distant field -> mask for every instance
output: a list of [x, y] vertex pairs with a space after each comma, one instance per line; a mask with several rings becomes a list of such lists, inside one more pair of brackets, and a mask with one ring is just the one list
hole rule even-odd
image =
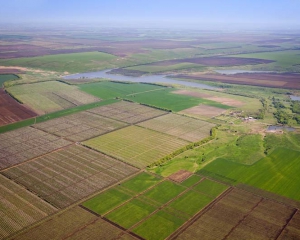
[[17, 130], [8, 132], [0, 135], [0, 169], [7, 168], [25, 161], [53, 151], [71, 144], [69, 141], [62, 139], [58, 137], [44, 132], [40, 130], [29, 127], [25, 127]]
[[113, 119], [132, 124], [147, 120], [152, 118], [166, 114], [167, 112], [139, 104], [129, 102], [125, 101], [121, 101], [123, 102], [120, 102], [89, 110], [89, 112]]
[[[147, 173], [142, 173], [124, 182], [117, 186], [102, 193], [83, 203], [83, 206], [99, 214], [105, 218], [130, 231], [146, 239], [165, 239], [177, 229], [185, 222], [210, 203], [215, 197], [211, 197], [187, 187], [174, 183], [168, 180], [163, 180]], [[227, 188], [219, 189], [218, 192], [220, 194]], [[198, 176], [193, 175], [198, 179], [195, 183], [199, 182]], [[217, 185], [218, 183], [211, 182]]]
[[175, 90], [172, 88], [167, 88], [167, 89], [160, 91], [156, 91], [140, 94], [141, 95], [127, 96], [126, 98], [136, 102], [147, 104], [154, 106], [159, 107], [177, 112], [189, 108], [196, 106], [200, 104], [205, 104], [211, 106], [218, 107], [223, 109], [227, 109], [231, 108], [231, 107], [209, 100], [188, 96], [175, 94], [171, 93]]
[[56, 71], [64, 73], [65, 72], [73, 73], [84, 72], [90, 70], [97, 70], [115, 67], [117, 65], [113, 64], [117, 57], [113, 55], [101, 52], [84, 52], [82, 53], [59, 54], [51, 55], [25, 58], [11, 59], [7, 59], [0, 60], [0, 64], [4, 66], [21, 66], [33, 68], [38, 68], [46, 70]]
[[210, 131], [214, 124], [191, 118], [175, 114], [170, 114], [152, 119], [138, 124], [139, 126], [175, 136], [180, 138], [191, 142], [195, 142], [200, 140], [210, 135]]
[[292, 216], [295, 211], [293, 208], [270, 200], [265, 199], [250, 193], [240, 190], [235, 189], [224, 197], [211, 208], [190, 225], [185, 228], [181, 229], [174, 235], [172, 239], [189, 239], [193, 240], [204, 239], [223, 239], [227, 237], [230, 239], [276, 239]]
[[33, 111], [20, 104], [2, 89], [0, 89], [0, 126], [9, 124], [15, 122], [16, 122], [29, 118], [36, 116], [38, 115]]
[[243, 183], [290, 198], [296, 200], [300, 201], [300, 192], [297, 190], [300, 179], [298, 174], [300, 170], [299, 166], [300, 156], [299, 151], [282, 148], [278, 148], [272, 152], [269, 156], [261, 160], [250, 166], [242, 165], [244, 164], [235, 163], [222, 159], [218, 159], [209, 164], [198, 172], [201, 173], [222, 179], [231, 179], [231, 181]]
[[92, 138], [117, 129], [125, 126], [128, 124], [111, 119], [90, 113], [86, 111], [82, 112], [55, 119], [34, 125], [34, 127], [42, 130], [65, 138], [74, 142], [78, 142]]
[[16, 181], [52, 204], [59, 208], [63, 208], [91, 194], [115, 183], [129, 176], [137, 171], [137, 169], [114, 159], [85, 148], [73, 145], [73, 146], [60, 150], [38, 158], [34, 160], [4, 171], [3, 174]]
[[95, 96], [102, 99], [107, 99], [119, 97], [124, 97], [130, 94], [135, 94], [143, 92], [152, 91], [157, 90], [164, 89], [164, 87], [156, 86], [147, 84], [135, 83], [125, 84], [127, 83], [120, 83], [105, 81], [102, 82], [83, 84], [79, 86], [79, 89], [87, 93]]
[[0, 176], [0, 188], [1, 190], [0, 207], [1, 220], [0, 237], [2, 239], [36, 222], [57, 211], [57, 209], [52, 206], [48, 203], [21, 187], [17, 184], [1, 175]]
[[20, 78], [16, 75], [12, 74], [0, 74], [0, 88], [1, 88], [3, 83], [10, 80], [14, 80]]
[[84, 142], [83, 144], [87, 146], [105, 153], [111, 155], [140, 168], [143, 168], [157, 160], [189, 143], [185, 141], [168, 135], [167, 135], [150, 130], [139, 127], [134, 126], [130, 126], [104, 135], [99, 137], [94, 138]]
[[35, 240], [53, 239], [53, 235], [58, 239], [79, 240], [86, 239], [84, 240], [105, 239], [115, 239], [119, 237], [122, 240], [134, 240], [135, 238], [121, 230], [121, 229], [94, 215], [77, 206], [66, 211], [52, 217], [48, 221], [41, 223], [34, 228], [24, 232], [13, 238], [19, 240], [28, 240], [37, 239]]
[[42, 114], [57, 111], [64, 109], [71, 108], [76, 106], [95, 102], [100, 101], [100, 99], [88, 94], [81, 91], [75, 86], [71, 86], [60, 82], [54, 81], [48, 81], [50, 82], [45, 82], [29, 84], [18, 85], [8, 88], [7, 91], [20, 101], [29, 106], [33, 109]]
[[295, 65], [300, 64], [300, 51], [298, 50], [289, 50], [287, 51], [279, 51], [271, 52], [255, 53], [245, 54], [233, 55], [234, 57], [243, 58], [258, 58], [263, 59], [276, 61], [276, 63], [269, 64], [271, 65], [278, 66], [282, 68], [288, 68]]

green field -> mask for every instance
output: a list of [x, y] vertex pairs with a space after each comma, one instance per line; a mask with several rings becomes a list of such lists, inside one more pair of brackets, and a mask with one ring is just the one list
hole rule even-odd
[[158, 183], [161, 179], [153, 175], [142, 172], [142, 173], [125, 182], [121, 184], [121, 186], [126, 188], [135, 193], [139, 193], [144, 191], [150, 187], [151, 187]]
[[271, 52], [255, 53], [245, 54], [233, 55], [231, 56], [237, 57], [256, 58], [270, 60], [276, 61], [275, 63], [271, 63], [266, 65], [264, 65], [264, 68], [272, 70], [276, 70], [277, 69], [283, 71], [287, 71], [295, 69], [299, 69], [295, 66], [300, 64], [300, 51], [298, 50], [290, 50], [288, 51], [279, 51]]
[[111, 210], [117, 206], [130, 199], [132, 197], [131, 196], [123, 192], [122, 192], [115, 188], [113, 188], [109, 190], [102, 193], [83, 203], [82, 205], [87, 208], [101, 215], [102, 215]]
[[12, 80], [18, 79], [20, 78], [16, 75], [12, 74], [0, 74], [0, 88], [1, 88], [4, 82]]
[[191, 190], [190, 190], [179, 197], [169, 204], [169, 208], [170, 206], [178, 211], [183, 212], [187, 214], [191, 217], [207, 205], [213, 200], [213, 198], [196, 192]]
[[162, 158], [180, 148], [188, 144], [188, 142], [168, 135], [150, 130], [135, 126], [131, 126], [94, 138], [84, 142], [83, 144], [89, 147], [117, 158], [128, 163], [138, 167], [143, 168], [149, 165], [159, 159]]
[[134, 227], [133, 232], [148, 240], [160, 240], [164, 239], [172, 233], [178, 228], [186, 221], [184, 220], [176, 217], [172, 215], [161, 210], [152, 216], [135, 228]]
[[137, 199], [134, 199], [129, 202], [113, 211], [106, 215], [105, 217], [110, 220], [127, 229], [131, 227], [138, 222], [156, 210], [156, 208], [152, 206]]
[[119, 83], [106, 81], [102, 81], [104, 82], [91, 83], [79, 85], [79, 89], [85, 92], [100, 98], [102, 99], [106, 99], [120, 97], [124, 97], [131, 94], [135, 94], [144, 92], [157, 90], [164, 89], [164, 87], [157, 86], [148, 84], [134, 83]]
[[218, 196], [228, 188], [227, 186], [220, 183], [216, 182], [206, 179], [205, 179], [199, 183], [195, 186], [194, 185], [193, 189], [214, 198]]
[[100, 101], [100, 99], [79, 90], [76, 86], [72, 86], [56, 81], [50, 81], [46, 82], [36, 83], [30, 84], [16, 85], [11, 87], [6, 90], [21, 102], [29, 106], [36, 111], [41, 114], [57, 111], [64, 109], [71, 108], [80, 105], [88, 104], [94, 102]]
[[190, 187], [195, 184], [202, 179], [200, 176], [196, 175], [193, 175], [191, 176], [187, 179], [182, 182], [181, 185], [188, 187]]
[[59, 54], [53, 55], [49, 55], [37, 57], [22, 58], [5, 60], [0, 60], [0, 64], [4, 66], [21, 66], [25, 67], [42, 69], [47, 70], [62, 72], [76, 73], [81, 72], [85, 72], [91, 70], [98, 70], [115, 67], [117, 65], [114, 63], [117, 58], [116, 56], [110, 54], [99, 52], [85, 52], [83, 53]]
[[165, 204], [183, 191], [185, 190], [185, 188], [170, 181], [164, 181], [155, 187], [146, 192], [144, 195], [145, 196], [153, 200], [162, 204]]
[[177, 89], [171, 88], [167, 88], [161, 91], [155, 91], [133, 96], [128, 96], [125, 98], [136, 102], [137, 102], [170, 110], [177, 112], [182, 111], [182, 110], [196, 106], [200, 104], [204, 104], [225, 109], [228, 109], [232, 107], [230, 107], [213, 101], [199, 98], [195, 97], [188, 96], [170, 93], [172, 92], [176, 90]]
[[272, 152], [269, 156], [257, 162], [251, 166], [248, 166], [222, 159], [218, 159], [209, 164], [201, 170], [198, 173], [222, 179], [229, 179], [238, 183], [243, 183], [290, 198], [300, 201], [300, 196], [299, 187], [300, 177], [299, 173], [300, 169], [300, 152], [284, 148], [278, 148]]

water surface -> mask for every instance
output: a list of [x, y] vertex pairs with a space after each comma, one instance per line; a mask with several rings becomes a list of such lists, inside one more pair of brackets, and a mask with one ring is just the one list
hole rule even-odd
[[183, 86], [199, 88], [204, 89], [209, 89], [213, 90], [218, 88], [204, 84], [185, 81], [178, 80], [174, 79], [170, 76], [166, 77], [166, 75], [154, 75], [148, 76], [134, 77], [121, 75], [111, 74], [107, 73], [112, 70], [111, 69], [107, 70], [94, 72], [81, 73], [70, 75], [65, 76], [62, 78], [66, 79], [70, 79], [91, 78], [103, 78], [118, 81], [134, 82], [151, 83], [155, 83], [174, 84], [183, 85]]
[[249, 70], [233, 69], [228, 69], [226, 70], [213, 70], [216, 72], [221, 74], [230, 75], [238, 74], [243, 73], [275, 73], [271, 71], [261, 71]]
[[281, 131], [283, 130], [291, 132], [295, 131], [295, 128], [286, 126], [282, 126], [272, 125], [270, 127], [269, 125], [267, 131]]
[[296, 101], [300, 101], [300, 97], [298, 96], [291, 95], [291, 97], [290, 95], [291, 100]]

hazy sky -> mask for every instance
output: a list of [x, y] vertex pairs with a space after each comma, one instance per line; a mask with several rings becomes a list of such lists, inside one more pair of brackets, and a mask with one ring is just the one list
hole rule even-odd
[[189, 23], [197, 25], [210, 24], [219, 24], [223, 25], [235, 23], [236, 24], [271, 26], [293, 26], [300, 25], [300, 0], [209, 0], [205, 1], [201, 0], [0, 0], [0, 22], [58, 22], [62, 21], [71, 22], [120, 22], [145, 23], [184, 24]]

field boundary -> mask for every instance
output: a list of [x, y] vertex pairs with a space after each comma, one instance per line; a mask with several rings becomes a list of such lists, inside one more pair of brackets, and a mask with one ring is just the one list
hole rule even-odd
[[183, 225], [176, 230], [176, 231], [166, 238], [167, 240], [171, 240], [175, 239], [182, 233], [190, 226], [195, 222], [204, 214], [209, 210], [217, 203], [230, 193], [234, 188], [232, 187], [230, 187], [212, 201], [205, 207], [199, 212], [190, 219], [186, 221]]

